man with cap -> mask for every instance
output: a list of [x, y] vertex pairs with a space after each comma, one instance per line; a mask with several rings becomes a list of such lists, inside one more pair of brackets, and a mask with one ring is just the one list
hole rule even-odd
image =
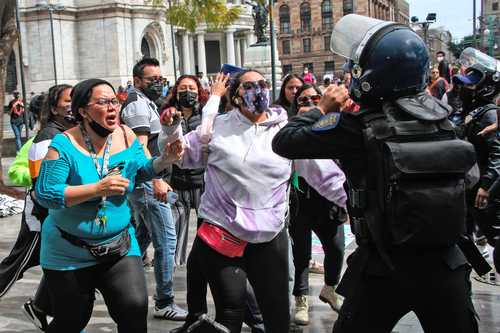
[[[465, 208], [464, 173], [474, 165], [474, 151], [470, 144], [457, 138], [448, 119], [448, 107], [424, 92], [429, 66], [429, 55], [425, 43], [412, 29], [400, 24], [351, 14], [344, 16], [334, 27], [331, 43], [332, 51], [349, 59], [352, 79], [348, 92], [345, 87], [332, 86], [327, 89], [318, 107], [290, 119], [287, 125], [273, 138], [273, 150], [281, 156], [292, 159], [317, 158], [339, 159], [347, 178], [348, 198], [348, 211], [358, 247], [347, 261], [348, 267], [336, 291], [346, 297], [333, 330], [334, 333], [354, 333], [365, 332], [390, 333], [399, 320], [411, 310], [416, 314], [425, 332], [430, 333], [446, 332], [471, 333], [478, 331], [468, 280], [469, 270], [466, 259], [456, 244], [464, 229]], [[360, 106], [353, 110], [351, 98]]]
[[496, 269], [500, 272], [500, 197], [497, 189], [499, 184], [493, 185], [500, 175], [500, 141], [496, 133], [483, 130], [491, 126], [496, 126], [500, 109], [494, 102], [500, 92], [500, 62], [493, 58], [473, 48], [467, 48], [461, 55], [460, 60], [467, 68], [464, 75], [454, 75], [453, 82], [458, 89], [463, 104], [464, 124], [459, 127], [461, 133], [469, 142], [473, 144], [477, 155], [477, 161], [480, 173], [480, 180], [468, 193], [467, 203], [475, 221], [487, 239], [489, 244], [494, 247], [494, 258]]
[[13, 94], [14, 99], [10, 101], [8, 105], [8, 109], [10, 113], [10, 123], [15, 136], [16, 152], [20, 150], [22, 145], [21, 138], [21, 133], [23, 128], [24, 122], [24, 105], [23, 101], [20, 97], [19, 91], [14, 91]]
[[[154, 316], [163, 319], [184, 321], [188, 313], [176, 305], [174, 301], [173, 281], [174, 265], [174, 258], [176, 247], [176, 230], [170, 206], [167, 202], [167, 193], [173, 189], [162, 179], [154, 179], [138, 187], [129, 197], [129, 201], [133, 210], [135, 221], [137, 225], [137, 236], [142, 255], [145, 255], [151, 241], [154, 249], [154, 268], [156, 283], [156, 290]], [[135, 132], [147, 155], [154, 157], [160, 155], [157, 142], [161, 127], [158, 111], [155, 101], [160, 97], [163, 89], [161, 70], [158, 60], [151, 58], [143, 58], [133, 67], [134, 89], [129, 94], [121, 110], [121, 120]]]

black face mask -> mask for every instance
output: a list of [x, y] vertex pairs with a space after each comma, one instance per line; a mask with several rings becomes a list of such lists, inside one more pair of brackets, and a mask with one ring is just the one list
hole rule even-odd
[[99, 136], [103, 138], [107, 137], [114, 131], [104, 127], [93, 119], [91, 119], [89, 123], [90, 128]]
[[193, 108], [198, 102], [198, 93], [190, 91], [183, 91], [178, 93], [178, 98], [180, 106], [187, 108]]
[[154, 102], [155, 101], [161, 96], [163, 88], [161, 81], [154, 81], [146, 87], [143, 91], [146, 96], [152, 101]]

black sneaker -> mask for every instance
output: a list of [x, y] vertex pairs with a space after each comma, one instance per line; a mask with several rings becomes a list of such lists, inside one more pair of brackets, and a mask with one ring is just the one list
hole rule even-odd
[[35, 308], [31, 299], [29, 301], [23, 304], [22, 309], [27, 318], [34, 324], [37, 329], [43, 332], [47, 329], [48, 325], [47, 318], [46, 314], [36, 309]]

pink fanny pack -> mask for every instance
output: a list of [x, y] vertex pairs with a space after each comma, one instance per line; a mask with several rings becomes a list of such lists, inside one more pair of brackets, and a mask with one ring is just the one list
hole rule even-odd
[[214, 250], [223, 255], [231, 258], [236, 257], [242, 257], [245, 249], [248, 242], [247, 242], [236, 237], [227, 231], [211, 223], [203, 222], [197, 232], [198, 237]]

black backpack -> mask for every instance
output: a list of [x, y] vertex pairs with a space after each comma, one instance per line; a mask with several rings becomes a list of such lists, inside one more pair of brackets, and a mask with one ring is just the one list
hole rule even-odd
[[[428, 249], [441, 248], [454, 245], [465, 230], [466, 207], [465, 198], [465, 175], [475, 162], [475, 151], [471, 144], [457, 138], [452, 125], [447, 118], [447, 109], [439, 102], [431, 97], [420, 95], [410, 98], [403, 98], [391, 103], [385, 103], [381, 111], [373, 112], [369, 111], [360, 115], [364, 130], [364, 137], [370, 163], [366, 177], [361, 183], [364, 188], [358, 189], [350, 189], [350, 205], [362, 211], [364, 223], [355, 223], [354, 227], [359, 229], [359, 225], [369, 227], [364, 233], [373, 242], [385, 248], [420, 249]], [[362, 234], [361, 230], [356, 230], [357, 235]]]

